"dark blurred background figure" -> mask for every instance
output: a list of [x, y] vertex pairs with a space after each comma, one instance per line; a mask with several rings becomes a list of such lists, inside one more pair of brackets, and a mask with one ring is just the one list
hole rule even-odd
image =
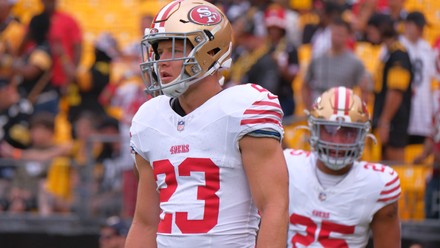
[[82, 112], [87, 111], [94, 113], [97, 115], [106, 115], [106, 107], [99, 101], [99, 97], [110, 81], [112, 63], [120, 54], [117, 42], [113, 35], [107, 32], [103, 32], [97, 37], [94, 44], [94, 60], [90, 68], [84, 71], [78, 71], [76, 78], [75, 83], [70, 85], [68, 99], [69, 106], [68, 113], [68, 119], [72, 122], [74, 122]]
[[327, 52], [331, 47], [331, 31], [329, 26], [333, 19], [337, 18], [341, 18], [344, 9], [343, 6], [338, 3], [333, 1], [328, 1], [318, 0], [314, 2], [314, 10], [318, 16], [319, 20], [318, 24], [305, 25], [303, 32], [303, 36], [302, 41], [303, 44], [311, 44], [312, 48], [312, 56], [315, 57], [319, 56]]
[[[124, 66], [124, 70], [123, 74], [119, 80], [108, 84], [101, 94], [99, 98], [100, 103], [105, 106], [109, 106], [109, 109], [116, 109], [119, 113], [117, 117], [119, 121], [120, 148], [117, 160], [118, 173], [122, 176], [122, 208], [121, 217], [125, 219], [132, 219], [136, 203], [137, 185], [137, 179], [134, 172], [135, 168], [130, 149], [124, 149], [129, 147], [130, 139], [129, 131], [132, 119], [139, 107], [148, 99], [144, 92], [145, 84], [144, 86], [139, 68], [139, 64], [141, 60], [141, 49], [140, 44], [137, 39], [136, 42], [128, 45], [122, 52], [121, 57], [115, 62]], [[149, 13], [142, 13], [140, 19], [139, 40], [144, 34], [145, 28], [150, 27], [154, 16]]]
[[329, 24], [331, 47], [328, 51], [318, 56], [313, 57], [308, 67], [304, 80], [302, 91], [302, 95], [305, 107], [309, 108], [317, 97], [330, 88], [340, 86], [344, 86], [352, 89], [355, 87], [360, 86], [364, 88], [366, 77], [364, 65], [348, 46], [348, 42], [353, 38], [350, 25], [340, 18], [336, 18]]
[[292, 83], [299, 69], [298, 53], [296, 47], [288, 42], [286, 35], [286, 27], [289, 25], [286, 19], [286, 13], [284, 8], [276, 3], [268, 6], [264, 13], [264, 25], [266, 29], [267, 36], [256, 35], [255, 24], [249, 15], [242, 17], [236, 21], [239, 26], [237, 37], [237, 48], [236, 61], [231, 70], [229, 84], [239, 84], [243, 82], [247, 82], [260, 85], [279, 97], [281, 106], [286, 117], [292, 116], [295, 111], [295, 104]]
[[122, 212], [123, 202], [121, 201], [122, 197], [122, 187], [123, 175], [122, 164], [125, 162], [122, 156], [121, 139], [118, 120], [108, 116], [103, 118], [97, 129], [99, 136], [106, 140], [100, 142], [102, 146], [99, 154], [96, 159], [97, 167], [100, 168], [96, 176], [97, 182], [95, 195], [92, 199], [91, 203], [94, 216], [98, 216], [105, 217], [115, 215], [122, 216]]
[[273, 4], [268, 6], [264, 13], [264, 18], [266, 29], [269, 48], [268, 55], [272, 57], [278, 70], [278, 79], [273, 82], [268, 82], [272, 85], [268, 89], [279, 97], [279, 100], [284, 113], [285, 117], [291, 117], [295, 112], [295, 102], [293, 88], [293, 81], [298, 73], [299, 69], [298, 53], [296, 47], [291, 43], [289, 41], [287, 36], [288, 28], [291, 24], [288, 19], [288, 11], [281, 5]]
[[[52, 70], [50, 77], [51, 86], [57, 91], [57, 103], [67, 92], [68, 86], [75, 81], [76, 73], [81, 60], [82, 50], [82, 32], [79, 23], [68, 13], [61, 11], [57, 8], [57, 0], [42, 0], [43, 8], [43, 13], [49, 16], [50, 22], [50, 26], [46, 39], [47, 37], [50, 47], [50, 53], [53, 61]], [[29, 31], [23, 41], [18, 52], [23, 53], [29, 45], [31, 39]], [[59, 104], [55, 104], [56, 109]]]
[[352, 7], [352, 15], [350, 23], [352, 27], [354, 35], [357, 41], [365, 41], [367, 40], [366, 35], [366, 30], [368, 21], [372, 14], [376, 12], [377, 6], [377, 0], [363, 0], [355, 3]]
[[409, 135], [409, 144], [423, 144], [426, 137], [430, 136], [431, 134], [430, 130], [432, 122], [431, 116], [434, 110], [432, 85], [435, 74], [435, 53], [431, 46], [424, 37], [424, 30], [428, 23], [423, 13], [416, 11], [408, 13], [404, 24], [404, 28], [403, 35], [400, 36], [400, 40], [407, 50], [409, 54], [411, 61], [414, 75], [412, 85], [412, 97], [410, 119], [408, 130]]
[[[9, 205], [8, 212], [14, 213], [25, 212], [38, 212], [41, 203], [40, 194], [43, 191], [48, 169], [53, 157], [41, 155], [55, 146], [54, 141], [54, 115], [48, 112], [40, 112], [33, 115], [30, 121], [31, 145], [28, 149], [21, 151], [22, 156], [21, 156], [20, 160], [16, 160], [16, 173], [13, 179], [9, 195]], [[3, 154], [7, 149], [3, 149], [1, 153]], [[30, 155], [31, 152], [35, 155]]]
[[129, 228], [129, 224], [117, 216], [111, 216], [106, 219], [105, 223], [101, 226], [100, 230], [99, 239], [99, 248], [124, 248], [126, 236], [128, 232]]
[[[285, 35], [286, 41], [291, 45], [297, 47], [301, 44], [302, 34], [302, 30], [300, 17], [299, 13], [291, 8], [288, 0], [272, 0], [270, 5], [266, 7], [263, 18], [266, 19], [267, 13], [269, 9], [273, 9], [274, 5], [284, 10], [282, 14], [285, 21], [283, 22], [288, 25], [284, 25]], [[265, 35], [267, 35], [267, 28], [263, 30]], [[267, 21], [263, 21], [263, 23], [265, 22]]]
[[0, 3], [0, 76], [5, 76], [11, 72], [11, 66], [13, 62], [13, 58], [17, 55], [19, 47], [25, 34], [25, 25], [20, 22], [19, 19], [12, 15], [11, 11], [16, 1], [14, 0], [1, 0]]
[[405, 8], [405, 4], [406, 0], [387, 0], [387, 5], [381, 8], [379, 8], [379, 12], [388, 15], [394, 23], [394, 27], [399, 34], [402, 34], [404, 31], [404, 23], [407, 17], [408, 13], [408, 12]]
[[82, 53], [82, 32], [79, 23], [68, 13], [61, 11], [57, 8], [58, 0], [42, 0], [44, 10], [50, 17], [51, 21], [51, 25], [49, 33], [49, 41], [52, 47], [52, 54], [54, 62], [52, 82], [54, 86], [59, 88], [62, 92], [62, 88], [67, 86], [67, 84], [73, 80], [77, 68], [80, 62]]
[[13, 213], [24, 212], [37, 212], [44, 216], [56, 212], [61, 212], [65, 213], [70, 211], [70, 206], [60, 198], [55, 196], [54, 192], [58, 193], [67, 191], [68, 185], [65, 175], [58, 173], [55, 180], [65, 182], [53, 185], [53, 170], [60, 167], [69, 168], [70, 164], [64, 159], [59, 159], [70, 154], [72, 147], [71, 142], [61, 143], [57, 143], [55, 139], [55, 116], [49, 112], [40, 112], [32, 115], [30, 122], [30, 128], [31, 144], [27, 149], [16, 148], [6, 143], [3, 143], [0, 151], [0, 155], [5, 158], [13, 159], [15, 172], [7, 198], [9, 204], [8, 211]]
[[[0, 151], [3, 151], [5, 146], [10, 146], [16, 148], [26, 148], [30, 146], [31, 142], [31, 138], [29, 129], [30, 125], [30, 119], [33, 112], [31, 104], [25, 99], [20, 98], [17, 88], [18, 81], [16, 77], [8, 76], [0, 76]], [[3, 165], [0, 168], [0, 198], [5, 197], [10, 183], [14, 177], [16, 169], [13, 164]], [[20, 159], [21, 154], [19, 152], [12, 154], [12, 159]], [[0, 209], [5, 209], [7, 206], [0, 204]], [[7, 202], [4, 198], [1, 202]], [[4, 157], [1, 153], [0, 158]]]
[[22, 80], [19, 86], [22, 97], [26, 98], [33, 104], [35, 113], [44, 112], [49, 112], [55, 115], [58, 113], [58, 93], [51, 83], [52, 61], [49, 42], [48, 42], [47, 38], [50, 27], [50, 18], [48, 14], [44, 12], [31, 18], [28, 28], [27, 35], [27, 40], [29, 44], [23, 52], [20, 57], [15, 58], [12, 68], [15, 74], [20, 75]]
[[12, 146], [18, 148], [26, 148], [30, 146], [29, 124], [30, 118], [33, 113], [33, 108], [27, 99], [21, 98], [18, 92], [17, 87], [18, 82], [17, 77], [0, 77], [0, 139], [2, 142], [6, 142]]
[[[231, 68], [228, 78], [226, 86], [227, 87], [239, 84], [245, 81], [251, 83], [255, 83], [266, 86], [272, 82], [274, 82], [276, 77], [277, 71], [271, 58], [264, 58], [264, 56], [268, 53], [269, 49], [266, 42], [266, 37], [257, 35], [255, 29], [256, 25], [253, 19], [253, 17], [257, 10], [255, 8], [251, 8], [248, 13], [240, 17], [233, 23], [234, 27], [234, 34], [235, 46], [231, 56], [235, 62]], [[263, 71], [260, 65], [258, 70], [256, 68], [258, 61], [260, 64], [263, 59], [268, 60], [272, 63], [264, 63], [268, 65]], [[261, 77], [256, 77], [252, 70], [260, 72], [265, 75], [258, 75]]]
[[369, 19], [367, 30], [367, 36], [372, 43], [385, 45], [380, 57], [380, 65], [378, 70], [374, 88], [375, 98], [373, 116], [373, 130], [377, 131], [378, 137], [382, 144], [382, 160], [392, 163], [403, 163], [405, 158], [405, 148], [408, 143], [408, 129], [410, 114], [412, 89], [411, 85], [413, 74], [411, 62], [408, 54], [403, 46], [398, 40], [398, 34], [394, 26], [392, 19], [387, 15], [376, 13]]

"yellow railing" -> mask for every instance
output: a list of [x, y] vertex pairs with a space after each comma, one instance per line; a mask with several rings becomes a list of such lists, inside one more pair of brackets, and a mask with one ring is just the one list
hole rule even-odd
[[399, 174], [402, 191], [401, 196], [399, 200], [399, 210], [400, 216], [402, 220], [422, 220], [425, 218], [424, 213], [424, 197], [426, 181], [427, 177], [431, 174], [432, 167], [427, 165], [402, 165], [400, 166], [392, 166], [397, 173]]

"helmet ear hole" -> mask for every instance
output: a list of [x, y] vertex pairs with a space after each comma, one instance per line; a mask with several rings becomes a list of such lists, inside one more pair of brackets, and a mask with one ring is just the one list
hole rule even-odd
[[209, 51], [208, 54], [208, 56], [209, 54], [214, 62], [209, 66], [209, 70], [210, 69], [214, 66], [216, 65], [217, 61], [217, 59], [215, 59], [216, 55], [221, 51], [221, 49], [217, 47], [218, 48], [215, 48]]
[[221, 49], [217, 47], [218, 48], [215, 48], [209, 51], [208, 54], [212, 56], [213, 58], [219, 51], [220, 53]]

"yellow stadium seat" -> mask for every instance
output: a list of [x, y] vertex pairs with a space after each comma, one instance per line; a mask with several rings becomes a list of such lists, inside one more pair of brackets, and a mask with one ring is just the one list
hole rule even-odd
[[411, 10], [423, 8], [423, 5], [427, 3], [423, 3], [423, 0], [422, 1], [418, 0], [406, 0], [404, 5], [406, 9]]
[[24, 23], [28, 23], [32, 17], [34, 15], [41, 12], [42, 11], [43, 7], [40, 0], [18, 0], [14, 6], [12, 10], [12, 14], [16, 16]]
[[311, 0], [291, 0], [289, 1], [291, 9], [300, 10], [308, 10], [312, 8], [313, 1]]
[[302, 128], [299, 127], [302, 126], [307, 126], [307, 121], [305, 120], [305, 116], [301, 117], [300, 117], [292, 123], [290, 125], [286, 125], [284, 129], [285, 129], [285, 137], [284, 139], [286, 144], [290, 148], [308, 150], [310, 150], [310, 146], [308, 140], [310, 136], [310, 134], [309, 130]]
[[380, 46], [375, 46], [368, 42], [357, 42], [355, 48], [354, 52], [357, 57], [362, 61], [368, 72], [370, 72], [373, 76], [376, 72], [377, 67], [379, 60]]
[[427, 166], [419, 165], [421, 166], [405, 165], [397, 165], [392, 167], [399, 175], [402, 192], [399, 201], [399, 210], [400, 216], [402, 220], [424, 220], [424, 195], [426, 182], [426, 178], [430, 175], [432, 168], [431, 166]]
[[312, 48], [310, 44], [303, 44], [298, 47], [298, 54], [299, 60], [301, 64], [305, 64], [305, 65], [309, 63], [312, 57]]
[[[405, 147], [405, 163], [411, 164], [413, 162], [415, 158], [421, 154], [422, 154], [423, 148], [423, 144], [410, 144]], [[431, 156], [423, 162], [426, 164], [430, 164], [432, 162], [433, 156]]]
[[71, 128], [72, 130], [71, 123], [68, 121], [66, 113], [62, 111], [56, 116], [55, 121], [55, 142], [58, 143], [64, 143], [64, 142], [72, 140], [71, 133]]
[[296, 104], [295, 115], [298, 116], [303, 116], [305, 107], [303, 104], [302, 96], [301, 94], [301, 90], [305, 73], [306, 73], [307, 67], [310, 62], [312, 56], [311, 55], [312, 50], [311, 49], [311, 45], [309, 44], [304, 44], [298, 47], [298, 54], [299, 64], [300, 68], [298, 73], [292, 83], [293, 85], [295, 102]]
[[70, 164], [71, 165], [70, 159], [64, 157], [60, 157], [54, 159], [49, 168], [48, 173], [47, 181], [45, 186], [47, 191], [55, 196], [65, 200], [71, 199], [72, 195], [71, 180], [70, 170], [71, 170]]
[[142, 15], [143, 14], [148, 14], [153, 16], [165, 5], [170, 2], [172, 1], [170, 0], [149, 0], [145, 1], [141, 1], [141, 5], [139, 9]]

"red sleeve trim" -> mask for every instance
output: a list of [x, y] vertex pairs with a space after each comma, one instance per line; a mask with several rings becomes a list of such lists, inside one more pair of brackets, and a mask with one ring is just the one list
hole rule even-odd
[[269, 101], [258, 101], [256, 102], [255, 102], [251, 105], [256, 106], [270, 106], [274, 107], [281, 108], [280, 104]]
[[399, 189], [400, 188], [400, 184], [395, 187], [389, 190], [384, 190], [379, 194], [381, 195], [385, 195], [393, 192]]
[[394, 179], [386, 184], [385, 185], [385, 186], [389, 186], [396, 182], [396, 181], [400, 179], [399, 178], [397, 175]]
[[282, 118], [281, 113], [280, 113], [276, 111], [268, 110], [258, 110], [248, 109], [243, 113], [246, 114], [257, 114], [261, 115], [265, 114], [269, 115], [273, 115], [280, 119]]
[[279, 125], [281, 125], [279, 121], [271, 118], [260, 118], [258, 119], [247, 119], [241, 120], [240, 125], [254, 124], [269, 123], [273, 123]]
[[380, 202], [385, 202], [396, 199], [400, 196], [401, 193], [399, 192], [400, 193], [396, 195], [391, 197], [385, 198], [381, 198], [376, 201]]

